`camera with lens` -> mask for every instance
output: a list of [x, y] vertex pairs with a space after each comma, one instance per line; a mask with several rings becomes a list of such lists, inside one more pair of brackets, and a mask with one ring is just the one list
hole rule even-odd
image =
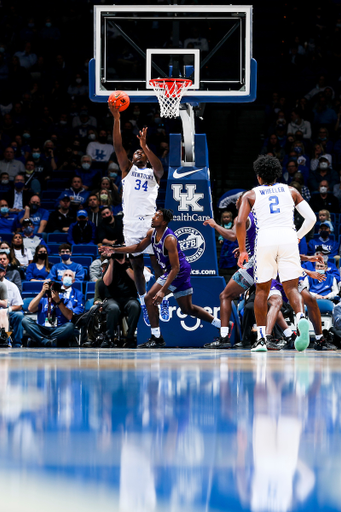
[[65, 291], [62, 285], [62, 283], [51, 281], [49, 284], [49, 288], [47, 292], [46, 292], [48, 297], [51, 297], [51, 292], [54, 291], [58, 293], [64, 292]]
[[[110, 257], [113, 259], [119, 260], [123, 260], [126, 255], [123, 253], [115, 253]], [[112, 245], [113, 249], [117, 248], [124, 247], [124, 245], [118, 244], [116, 245]]]

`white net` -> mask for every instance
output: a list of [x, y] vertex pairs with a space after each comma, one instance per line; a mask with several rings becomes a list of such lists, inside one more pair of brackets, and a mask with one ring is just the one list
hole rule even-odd
[[152, 85], [160, 106], [160, 117], [171, 118], [178, 117], [181, 98], [189, 86], [192, 85], [192, 81], [188, 79], [162, 79], [154, 79], [150, 81], [150, 85]]

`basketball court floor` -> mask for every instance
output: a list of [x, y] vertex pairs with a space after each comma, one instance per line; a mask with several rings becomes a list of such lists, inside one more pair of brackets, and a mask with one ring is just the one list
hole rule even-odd
[[339, 353], [251, 353], [247, 351], [207, 351], [195, 349], [133, 350], [22, 350], [0, 351], [0, 484], [1, 510], [13, 512], [95, 511], [145, 512], [160, 511], [247, 511], [340, 510], [341, 442], [341, 358]]

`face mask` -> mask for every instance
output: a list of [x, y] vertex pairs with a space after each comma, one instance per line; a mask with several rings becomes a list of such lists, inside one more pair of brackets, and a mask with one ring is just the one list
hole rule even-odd
[[302, 151], [301, 147], [294, 147], [294, 151], [299, 154], [303, 153], [302, 152]]
[[90, 166], [90, 163], [82, 163], [82, 168], [85, 170], [89, 170]]
[[33, 23], [28, 23], [28, 27], [31, 28], [32, 28], [36, 25]]
[[7, 185], [9, 182], [9, 180], [5, 179], [0, 182], [4, 185]]
[[107, 137], [105, 136], [101, 136], [100, 138], [99, 136], [99, 141], [102, 143], [106, 143], [107, 139]]
[[46, 260], [47, 256], [47, 253], [38, 253], [38, 258], [42, 260]]
[[327, 162], [321, 162], [319, 166], [321, 170], [322, 169], [327, 169], [329, 167]]
[[48, 22], [44, 25], [48, 28], [49, 28], [53, 25], [49, 22]]
[[117, 175], [117, 173], [115, 172], [110, 172], [109, 175], [110, 178], [115, 179], [116, 179]]
[[62, 253], [61, 258], [63, 261], [67, 261], [70, 257], [70, 254], [63, 254]]
[[38, 152], [34, 152], [36, 153], [32, 153], [32, 157], [35, 159], [39, 159], [40, 157], [40, 153]]
[[23, 233], [24, 231], [25, 235], [29, 236], [33, 233], [34, 229], [32, 226], [26, 226], [28, 227], [24, 228]]
[[7, 214], [9, 212], [9, 208], [7, 207], [1, 207], [1, 210], [0, 210], [2, 214]]
[[26, 170], [26, 174], [29, 175], [33, 174], [34, 173], [34, 169], [32, 170]]
[[30, 206], [30, 210], [33, 210], [31, 211], [35, 212], [39, 209], [39, 205], [32, 203]]
[[1, 252], [3, 252], [7, 254], [8, 256], [10, 253], [10, 249], [1, 249], [0, 253]]
[[326, 239], [330, 236], [329, 235], [327, 231], [322, 231], [320, 234], [321, 238]]
[[58, 123], [62, 126], [64, 126], [68, 123], [66, 121], [62, 120]]
[[23, 188], [25, 184], [22, 182], [16, 182], [14, 185], [16, 189], [21, 190]]
[[104, 194], [102, 194], [101, 193], [100, 198], [102, 201], [107, 201], [108, 199], [108, 195]]
[[23, 136], [24, 139], [29, 139], [30, 138], [30, 134], [28, 133], [24, 133]]
[[109, 223], [111, 222], [112, 218], [113, 217], [109, 216], [107, 217], [106, 217], [102, 219], [104, 223], [110, 224]]
[[81, 78], [77, 78], [76, 81], [77, 85], [78, 84], [82, 83], [82, 79]]
[[85, 220], [79, 220], [78, 223], [79, 226], [83, 228], [84, 228], [87, 223], [87, 221]]
[[92, 133], [88, 135], [88, 139], [91, 140], [95, 140], [96, 137], [95, 134]]
[[68, 276], [65, 276], [62, 280], [64, 286], [66, 287], [70, 287], [72, 285], [72, 281], [73, 281], [72, 277]]
[[325, 274], [325, 270], [321, 269], [316, 270], [316, 272], [320, 274]]
[[327, 187], [322, 186], [319, 190], [321, 194], [323, 194], [327, 193], [327, 189], [328, 191]]
[[319, 137], [319, 140], [323, 141], [327, 140], [327, 137]]
[[290, 156], [290, 160], [295, 161], [293, 162], [297, 162], [297, 157]]

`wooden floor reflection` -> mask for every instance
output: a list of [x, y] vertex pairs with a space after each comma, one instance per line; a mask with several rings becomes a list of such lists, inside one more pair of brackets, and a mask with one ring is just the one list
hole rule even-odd
[[295, 352], [270, 352], [262, 354], [233, 350], [207, 351], [201, 349], [125, 350], [22, 350], [0, 351], [0, 474], [1, 510], [15, 512], [26, 510], [100, 511], [177, 512], [267, 511], [274, 512], [340, 510], [341, 496], [341, 369], [339, 353]]

